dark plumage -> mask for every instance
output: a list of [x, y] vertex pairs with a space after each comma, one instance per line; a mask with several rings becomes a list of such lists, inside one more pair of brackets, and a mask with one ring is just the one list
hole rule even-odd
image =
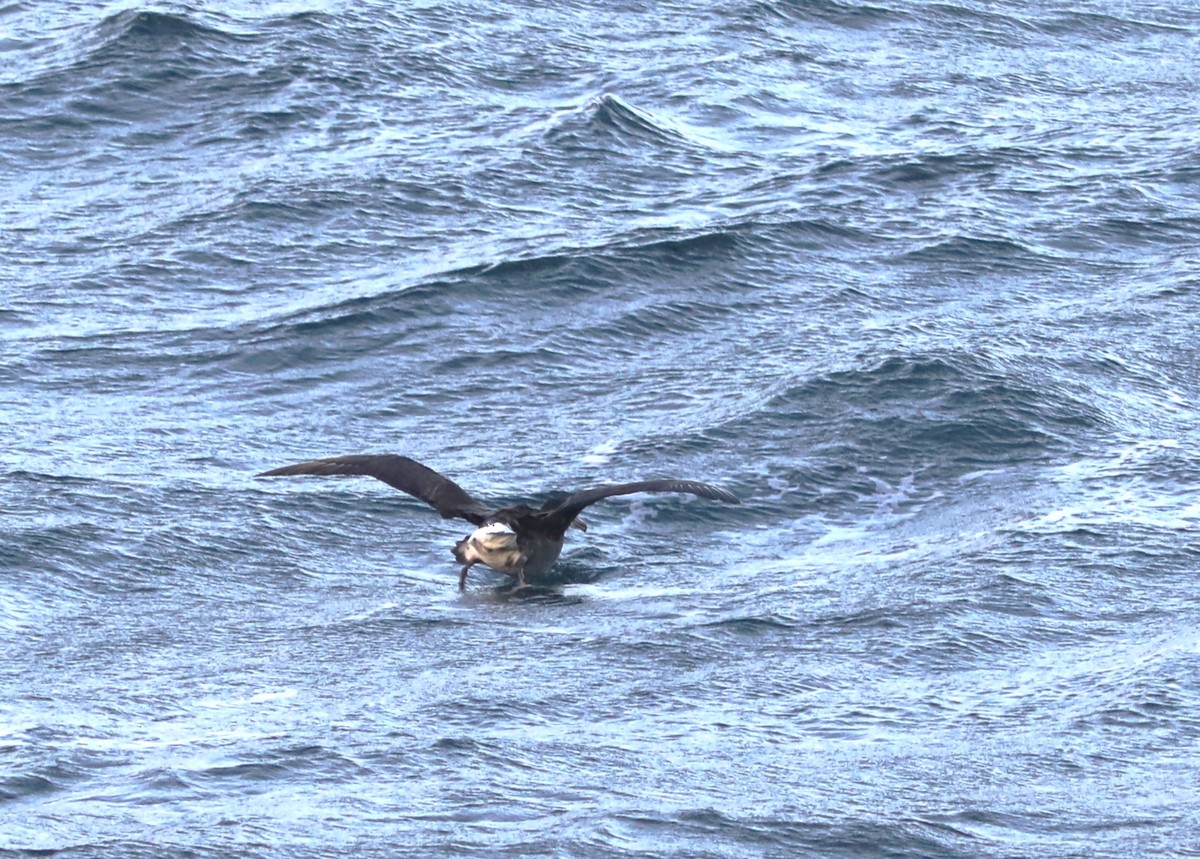
[[666, 492], [687, 493], [714, 500], [737, 504], [739, 500], [727, 491], [705, 483], [685, 480], [663, 479], [601, 486], [570, 494], [556, 494], [538, 510], [524, 503], [491, 510], [451, 480], [417, 461], [398, 455], [352, 455], [309, 461], [264, 472], [257, 477], [305, 475], [357, 475], [374, 477], [429, 504], [445, 518], [461, 518], [478, 527], [472, 534], [462, 540], [451, 551], [463, 566], [459, 579], [460, 590], [464, 588], [469, 568], [479, 562], [516, 578], [519, 586], [524, 586], [526, 577], [540, 576], [554, 564], [560, 554], [568, 527], [587, 528], [576, 518], [583, 509], [604, 498], [641, 492]]

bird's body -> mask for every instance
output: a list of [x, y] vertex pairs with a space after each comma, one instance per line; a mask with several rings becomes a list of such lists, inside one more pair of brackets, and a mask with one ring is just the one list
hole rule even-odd
[[562, 551], [565, 533], [571, 527], [587, 530], [577, 517], [584, 508], [606, 497], [643, 492], [681, 492], [730, 503], [740, 503], [736, 497], [710, 484], [680, 480], [654, 480], [602, 486], [572, 494], [554, 496], [539, 509], [523, 503], [491, 510], [446, 477], [412, 459], [396, 455], [352, 455], [309, 461], [264, 472], [258, 477], [304, 475], [369, 475], [428, 503], [445, 518], [461, 518], [477, 526], [474, 532], [458, 542], [452, 552], [462, 567], [459, 584], [462, 589], [471, 566], [481, 563], [515, 578], [522, 587], [528, 577], [539, 577], [553, 566]]

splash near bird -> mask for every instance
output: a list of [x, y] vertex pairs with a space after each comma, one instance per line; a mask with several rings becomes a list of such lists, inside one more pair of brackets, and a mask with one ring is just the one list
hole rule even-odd
[[605, 498], [642, 492], [685, 493], [733, 504], [741, 503], [733, 494], [709, 484], [687, 480], [661, 479], [600, 486], [574, 493], [553, 495], [539, 510], [524, 503], [491, 510], [448, 478], [412, 459], [398, 455], [349, 455], [309, 461], [264, 472], [256, 477], [307, 475], [353, 475], [373, 477], [432, 506], [444, 518], [461, 518], [477, 526], [475, 531], [457, 543], [451, 552], [462, 566], [458, 587], [464, 591], [469, 570], [478, 562], [517, 579], [517, 587], [525, 587], [527, 577], [538, 577], [555, 563], [561, 553], [566, 531], [573, 526], [585, 531], [587, 526], [576, 518], [583, 509]]

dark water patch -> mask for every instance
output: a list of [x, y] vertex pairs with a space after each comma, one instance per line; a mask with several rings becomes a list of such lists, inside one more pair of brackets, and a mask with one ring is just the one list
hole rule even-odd
[[60, 785], [45, 776], [36, 774], [28, 775], [13, 775], [0, 778], [0, 801], [14, 801], [28, 797], [51, 793], [61, 789]]
[[1104, 248], [1158, 246], [1169, 248], [1177, 247], [1200, 231], [1200, 218], [1183, 216], [1170, 217], [1150, 217], [1136, 218], [1109, 217], [1080, 226], [1083, 233]]
[[[636, 542], [638, 534], [651, 529], [667, 534], [692, 533], [698, 537], [686, 539], [688, 543], [709, 531], [711, 527], [737, 520], [729, 518], [745, 505], [736, 506], [682, 495], [656, 495], [652, 496], [605, 499], [603, 508], [593, 508], [583, 514], [589, 522], [606, 522], [622, 514], [625, 509], [637, 506], [640, 510], [636, 524], [630, 531], [631, 539]], [[685, 546], [676, 539], [664, 546], [660, 538], [654, 542], [660, 546], [660, 553], [670, 549], [678, 549], [686, 556]], [[712, 475], [705, 475], [709, 479], [719, 481], [724, 488], [728, 482]], [[605, 533], [611, 533], [617, 526], [605, 524]]]
[[942, 155], [940, 156], [928, 156], [922, 159], [889, 166], [878, 171], [874, 177], [875, 181], [888, 185], [929, 185], [959, 174], [962, 166], [960, 159], [956, 156]]
[[[456, 700], [441, 703], [437, 707], [446, 725], [460, 724], [471, 725], [482, 723], [491, 724], [521, 724], [531, 727], [554, 722], [562, 715], [572, 710], [578, 703], [573, 697], [573, 693], [558, 694], [530, 700], [519, 695], [514, 691], [512, 695], [498, 694], [487, 696], [468, 694]], [[512, 765], [502, 750], [491, 747], [473, 747], [474, 753], [483, 755], [491, 760]]]
[[1181, 159], [1173, 161], [1172, 165], [1166, 172], [1164, 178], [1169, 182], [1188, 186], [1200, 184], [1200, 165], [1196, 165], [1187, 161], [1180, 163]]
[[[797, 219], [760, 219], [732, 224], [729, 229], [744, 249], [736, 261], [741, 265], [757, 266], [761, 259], [777, 260], [794, 259], [796, 254], [815, 251], [833, 256], [845, 251], [870, 249], [875, 251], [886, 238], [849, 223], [829, 218], [801, 218]], [[750, 189], [752, 193], [770, 193], [775, 181], [769, 180]]]
[[693, 273], [712, 263], [737, 258], [743, 253], [739, 237], [742, 232], [740, 228], [724, 228], [716, 227], [689, 234], [673, 230], [642, 231], [630, 234], [627, 239], [618, 244], [605, 248], [601, 252], [605, 257], [613, 259], [630, 268], [658, 268], [663, 266]]
[[[19, 757], [11, 761], [10, 775], [0, 776], [0, 802], [10, 802], [19, 803], [44, 797], [59, 796], [89, 782], [111, 764], [93, 755], [77, 753], [73, 750], [62, 750], [59, 743], [69, 746], [73, 745], [74, 738], [40, 736], [34, 731], [26, 731], [24, 735]], [[18, 771], [28, 766], [23, 761], [30, 759], [30, 752], [40, 746], [39, 740], [48, 740], [56, 745], [56, 753], [53, 762], [47, 762], [46, 756], [22, 772]]]
[[474, 372], [488, 370], [498, 370], [510, 371], [524, 364], [532, 364], [540, 368], [540, 372], [551, 374], [569, 370], [568, 357], [560, 351], [542, 348], [524, 351], [504, 350], [485, 350], [477, 352], [464, 353], [442, 362], [437, 366], [437, 370], [448, 373]]
[[872, 630], [876, 629], [891, 630], [903, 629], [908, 626], [911, 613], [902, 610], [878, 607], [871, 607], [848, 613], [837, 613], [813, 618], [814, 623], [829, 627], [838, 632], [845, 634], [856, 634], [861, 630]]
[[253, 789], [268, 789], [271, 783], [298, 778], [313, 782], [343, 782], [368, 774], [369, 770], [338, 751], [318, 745], [301, 745], [269, 751], [257, 760], [220, 763], [192, 771], [189, 775], [203, 782], [221, 783], [227, 790], [234, 784]]
[[[55, 857], [59, 859], [96, 859], [118, 853], [129, 859], [161, 859], [165, 854], [175, 859], [215, 859], [231, 848], [211, 847], [194, 848], [167, 838], [148, 840], [110, 838], [90, 840], [81, 837], [77, 842], [54, 847], [34, 848], [0, 849], [0, 857]], [[261, 855], [266, 857], [268, 852], [255, 852], [253, 844], [249, 845], [242, 843], [237, 848], [248, 857]], [[265, 850], [268, 845], [264, 843], [257, 846]]]
[[[976, 604], [980, 610], [1008, 614], [1016, 617], [1037, 618], [1057, 609], [1059, 604], [1046, 585], [1026, 580], [1014, 575], [1001, 573], [993, 579], [980, 586], [980, 595]], [[994, 555], [988, 555], [984, 560], [996, 560]]]
[[1200, 282], [1192, 280], [1183, 281], [1164, 285], [1158, 284], [1151, 286], [1150, 297], [1162, 300], [1193, 299], [1200, 294]]
[[973, 665], [986, 667], [1008, 660], [1016, 659], [1034, 649], [1024, 635], [1017, 637], [986, 632], [975, 629], [959, 629], [949, 633], [909, 645], [897, 660], [897, 664], [907, 664], [919, 666], [921, 670], [930, 674], [942, 673], [953, 674]]
[[19, 329], [28, 325], [30, 321], [28, 314], [21, 311], [10, 308], [0, 308], [0, 326], [12, 329]]
[[[270, 58], [275, 68], [315, 88], [326, 105], [333, 110], [342, 98], [355, 97], [374, 102], [379, 97], [378, 88], [383, 80], [393, 87], [387, 97], [415, 104], [440, 102], [435, 92], [441, 88], [471, 91], [476, 86], [472, 73], [480, 57], [477, 46], [454, 21], [453, 13], [440, 7], [372, 9], [371, 14], [313, 11], [285, 14], [262, 19], [262, 33], [270, 37]], [[491, 17], [481, 13], [480, 22]], [[415, 124], [410, 116], [404, 124]]]
[[667, 301], [653, 303], [621, 314], [601, 324], [578, 328], [556, 339], [576, 354], [602, 348], [613, 354], [635, 355], [641, 352], [646, 343], [669, 338], [705, 333], [740, 309], [736, 306], [702, 301]]
[[348, 191], [341, 188], [314, 189], [306, 185], [298, 187], [283, 184], [241, 193], [223, 213], [213, 213], [202, 216], [205, 222], [253, 223], [257, 228], [269, 230], [273, 227], [291, 230], [298, 225], [321, 226], [327, 227], [341, 217], [349, 217], [362, 206], [379, 199], [365, 190]]
[[[564, 593], [563, 587], [573, 584], [591, 584], [599, 581], [606, 575], [603, 569], [584, 569], [577, 564], [573, 570], [564, 572], [557, 565], [551, 571], [535, 578], [527, 578], [527, 587], [519, 588], [514, 580], [504, 576], [505, 583], [494, 586], [490, 580], [487, 585], [490, 589], [489, 597], [499, 603], [514, 602], [524, 604], [548, 606], [573, 606], [585, 603], [586, 598], [576, 594]], [[487, 575], [489, 571], [481, 570], [480, 575]], [[499, 577], [491, 576], [492, 581]]]
[[77, 490], [100, 489], [105, 481], [95, 478], [66, 474], [51, 473], [18, 469], [14, 469], [5, 473], [5, 477], [13, 480], [31, 483], [39, 487], [39, 491], [54, 492], [72, 492]]
[[[1030, 521], [1004, 527], [1006, 550], [987, 552], [986, 561], [993, 558], [1001, 564], [1026, 563], [1035, 558], [1062, 583], [1070, 582], [1081, 591], [1089, 590], [1092, 582], [1103, 580], [1113, 597], [1142, 607], [1146, 595], [1138, 590], [1139, 582], [1149, 579], [1164, 584], [1186, 575], [1197, 556], [1197, 550], [1186, 541], [1190, 522], [1170, 508], [1154, 517], [1136, 521], [1121, 517], [1119, 506], [1107, 514], [1102, 506], [1087, 511], [1057, 511], [1041, 521]], [[1125, 497], [1124, 506], [1138, 508], [1137, 497], [1131, 494]], [[1121, 618], [1128, 621], [1140, 619], [1131, 615]], [[1136, 588], [1133, 593], [1126, 592], [1124, 588]]]
[[1027, 169], [1030, 163], [1055, 161], [1057, 156], [1045, 150], [1026, 147], [994, 146], [983, 149], [974, 147], [952, 153], [902, 154], [883, 159], [873, 159], [861, 165], [863, 183], [887, 193], [896, 191], [925, 193], [940, 185], [946, 191], [960, 183], [969, 183], [973, 187], [997, 185], [1004, 176]]
[[[1047, 833], [1078, 833], [1084, 837], [1088, 830], [1099, 831], [1105, 829], [1105, 824], [1095, 823], [1090, 824], [1071, 822], [1045, 812], [1037, 812], [1021, 814], [981, 808], [969, 808], [964, 810], [945, 814], [923, 814], [922, 819], [931, 825], [944, 827], [976, 839], [985, 844], [993, 842], [996, 837], [1004, 833], [1020, 833], [1026, 836], [1045, 837]], [[1085, 837], [1079, 847], [1084, 847], [1087, 841]], [[1073, 852], [1060, 855], [1078, 855]]]
[[[244, 331], [248, 336], [254, 333], [281, 342], [294, 341], [305, 349], [316, 339], [337, 346], [339, 335], [371, 329], [389, 329], [402, 322], [410, 322], [424, 330], [434, 330], [446, 326], [460, 312], [454, 304], [476, 304], [479, 313], [508, 317], [508, 307], [499, 303], [488, 306], [486, 299], [517, 301], [529, 292], [543, 292], [545, 280], [569, 279], [570, 258], [556, 257], [517, 261], [497, 266], [480, 266], [458, 272], [449, 277], [433, 279], [414, 284], [399, 283], [396, 288], [296, 312], [282, 320], [254, 326], [258, 332]], [[546, 294], [547, 301], [555, 301], [553, 294]]]
[[[309, 627], [315, 633], [320, 633], [331, 639], [343, 639], [347, 634], [368, 639], [372, 648], [385, 641], [405, 642], [406, 646], [411, 644], [437, 641], [442, 635], [452, 634], [470, 625], [468, 621], [449, 617], [424, 618], [401, 606], [380, 609], [368, 615], [337, 619], [331, 622]], [[445, 570], [446, 586], [453, 586], [457, 570], [448, 559]]]
[[149, 806], [197, 799], [202, 793], [195, 784], [178, 771], [170, 768], [158, 767], [141, 771], [123, 780], [121, 789], [103, 793], [93, 794], [88, 797], [89, 801], [114, 805]]
[[77, 523], [15, 529], [0, 550], [0, 566], [23, 574], [38, 573], [59, 589], [59, 598], [69, 594], [130, 594], [144, 591], [145, 587], [137, 557], [127, 546], [123, 528], [81, 521]]
[[[500, 772], [521, 773], [537, 772], [536, 764], [525, 760], [518, 750], [510, 745], [477, 740], [467, 737], [441, 737], [432, 744], [431, 749], [436, 755], [437, 766], [468, 767], [476, 767], [483, 765]], [[487, 714], [481, 713], [481, 718], [487, 718]]]
[[[181, 280], [198, 292], [255, 294], [262, 286], [257, 279], [265, 275], [269, 285], [304, 287], [314, 269], [319, 269], [321, 260], [343, 258], [354, 264], [373, 244], [349, 237], [351, 223], [393, 225], [397, 219], [410, 217], [408, 194], [413, 188], [393, 188], [383, 181], [377, 189], [365, 178], [344, 181], [320, 182], [293, 175], [271, 175], [252, 179], [216, 197], [170, 211], [144, 238], [167, 246], [183, 244], [171, 256], [155, 261], [140, 260], [140, 266], [156, 261], [170, 278], [159, 278], [159, 288], [178, 288]], [[289, 123], [300, 115], [285, 111], [272, 113], [273, 120]], [[119, 268], [107, 273], [110, 277], [123, 273]], [[262, 237], [274, 239], [264, 246]], [[179, 242], [182, 235], [191, 240]]]
[[563, 298], [577, 292], [581, 298], [597, 292], [597, 285], [610, 280], [616, 270], [602, 251], [581, 248], [563, 250], [538, 256], [501, 260], [448, 273], [447, 283], [477, 284], [480, 291], [475, 293], [474, 297], [499, 297], [509, 295], [522, 298], [534, 298], [540, 293], [559, 293]]
[[803, 726], [808, 734], [831, 739], [862, 741], [877, 741], [902, 729], [905, 723], [913, 717], [909, 710], [882, 704], [866, 707], [855, 704], [834, 704], [819, 718], [813, 718], [811, 707], [798, 708], [794, 711], [786, 711], [783, 715]]
[[1152, 733], [1145, 735], [1146, 742], [1155, 742], [1170, 746], [1192, 742], [1200, 735], [1200, 720], [1194, 714], [1194, 708], [1200, 696], [1195, 684], [1185, 679], [1187, 667], [1193, 660], [1183, 660], [1176, 665], [1178, 673], [1156, 669], [1148, 673], [1144, 671], [1139, 675], [1124, 668], [1097, 672], [1093, 678], [1095, 697], [1105, 702], [1103, 706], [1077, 716], [1073, 723], [1078, 729], [1101, 728], [1130, 728]]
[[[131, 393], [138, 388], [154, 388], [161, 385], [163, 369], [180, 367], [180, 357], [147, 352], [136, 336], [119, 345], [117, 338], [100, 336], [94, 337], [63, 338], [55, 344], [39, 348], [32, 357], [31, 365], [42, 373], [51, 366], [65, 388], [78, 388], [78, 378], [72, 379], [73, 374], [94, 380], [93, 392], [102, 395]], [[97, 373], [98, 368], [104, 368], [103, 372]]]
[[[416, 337], [426, 337], [472, 319], [493, 324], [498, 332], [511, 325], [515, 304], [524, 301], [526, 310], [564, 311], [596, 294], [596, 286], [628, 271], [630, 277], [644, 277], [647, 271], [660, 280], [666, 277], [683, 279], [736, 249], [739, 240], [726, 232], [681, 239], [665, 239], [642, 245], [515, 261], [460, 271], [450, 276], [407, 285], [294, 313], [280, 322], [243, 324], [227, 330], [209, 329], [207, 336], [219, 344], [207, 358], [202, 351], [187, 363], [202, 364], [232, 360], [234, 369], [295, 366], [309, 362], [304, 356], [353, 354], [380, 347], [403, 348]], [[107, 362], [122, 367], [140, 360], [148, 341], [161, 347], [148, 354], [193, 352], [205, 331], [194, 329], [148, 336], [138, 331], [125, 338], [130, 348], [110, 355]], [[642, 335], [661, 324], [665, 328], [715, 323], [721, 306], [697, 303], [694, 312], [709, 311], [705, 320], [689, 321], [689, 308], [679, 307], [674, 322], [635, 324]], [[113, 348], [112, 334], [49, 347], [58, 359], [76, 349], [85, 363], [97, 354], [86, 350]], [[705, 276], [691, 287], [717, 291], [726, 281]], [[287, 350], [282, 353], [261, 347], [274, 343]]]
[[830, 461], [805, 453], [798, 463], [775, 461], [771, 463], [769, 482], [774, 491], [754, 499], [755, 508], [761, 515], [782, 516], [816, 513], [834, 513], [862, 503], [869, 503], [899, 511], [919, 509], [935, 490], [930, 486], [916, 485], [916, 472], [895, 475], [888, 479], [881, 479], [879, 468], [867, 469], [856, 461]]

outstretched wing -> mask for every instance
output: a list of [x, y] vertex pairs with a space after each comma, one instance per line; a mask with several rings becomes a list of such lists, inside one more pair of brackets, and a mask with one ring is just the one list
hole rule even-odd
[[399, 455], [349, 455], [310, 461], [275, 469], [256, 475], [262, 477], [305, 475], [345, 475], [370, 476], [388, 484], [431, 505], [444, 518], [462, 518], [476, 525], [482, 524], [490, 511], [451, 480], [415, 460]]
[[662, 492], [685, 493], [733, 504], [740, 504], [740, 499], [725, 490], [702, 482], [670, 479], [662, 479], [602, 486], [578, 492], [564, 499], [547, 514], [548, 519], [565, 530], [582, 510], [600, 500], [610, 497], [645, 492]]

